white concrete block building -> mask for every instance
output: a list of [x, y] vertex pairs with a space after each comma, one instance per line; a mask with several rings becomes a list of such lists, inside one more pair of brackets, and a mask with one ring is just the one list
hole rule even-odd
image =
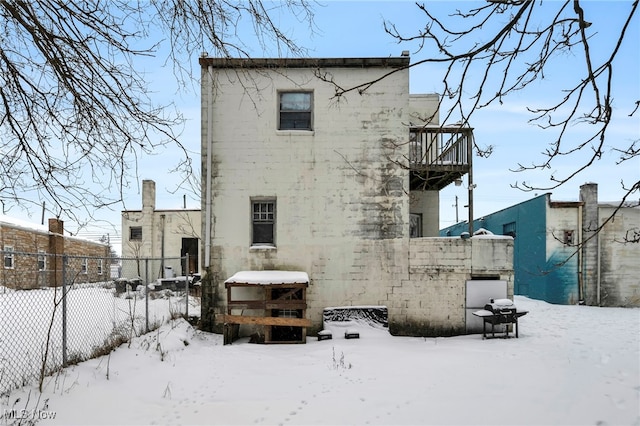
[[[137, 270], [146, 268], [128, 266], [125, 260], [140, 259], [153, 259], [153, 264], [150, 268], [151, 279], [162, 278], [173, 278], [165, 275], [181, 276], [200, 273], [201, 269], [199, 261], [201, 223], [201, 213], [199, 209], [156, 209], [156, 186], [153, 180], [142, 180], [142, 208], [138, 210], [130, 210], [122, 211], [122, 240], [123, 276], [129, 278], [136, 276], [144, 276], [146, 271]], [[186, 264], [186, 254], [189, 254], [189, 265]]]
[[[470, 171], [471, 128], [439, 128], [437, 112], [438, 96], [409, 94], [409, 56], [387, 58], [237, 59], [201, 58], [202, 136], [202, 206], [203, 266], [207, 273], [203, 281], [202, 328], [219, 331], [214, 315], [226, 312], [225, 281], [239, 271], [262, 270], [303, 271], [309, 275], [305, 314], [312, 331], [322, 328], [322, 310], [329, 306], [382, 305], [388, 307], [390, 331], [395, 334], [434, 335], [465, 333], [465, 285], [475, 279], [504, 280], [511, 296], [513, 287], [512, 244], [511, 238], [453, 240], [438, 237], [438, 191]], [[336, 85], [347, 88], [385, 77], [374, 84], [336, 97]], [[495, 257], [472, 260], [473, 253], [492, 252]], [[275, 316], [283, 313], [266, 310], [258, 315]]]

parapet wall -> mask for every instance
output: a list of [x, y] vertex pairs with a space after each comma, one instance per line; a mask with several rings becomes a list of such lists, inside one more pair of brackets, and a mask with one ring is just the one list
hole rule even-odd
[[416, 238], [410, 240], [409, 253], [409, 278], [393, 284], [389, 296], [389, 325], [391, 334], [434, 336], [465, 334], [465, 313], [466, 281], [473, 279], [496, 279], [508, 281], [508, 297], [513, 297], [513, 239], [509, 237], [495, 236], [483, 236], [466, 239], [457, 238]]

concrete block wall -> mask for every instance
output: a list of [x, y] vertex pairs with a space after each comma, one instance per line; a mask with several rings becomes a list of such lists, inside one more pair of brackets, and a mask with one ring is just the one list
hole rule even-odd
[[598, 270], [599, 246], [597, 233], [600, 222], [599, 218], [597, 184], [591, 183], [581, 185], [579, 198], [584, 204], [582, 211], [582, 230], [583, 234], [582, 259], [582, 275], [584, 294], [584, 299], [587, 305], [596, 305], [598, 302]]
[[[201, 242], [202, 220], [202, 214], [200, 209], [156, 209], [156, 191], [155, 182], [151, 180], [144, 180], [142, 194], [142, 210], [128, 210], [122, 212], [121, 226], [123, 238], [122, 247], [122, 258], [152, 258], [157, 260], [154, 264], [154, 270], [158, 269], [162, 258], [169, 259], [164, 266], [171, 266], [176, 274], [182, 274], [182, 267], [179, 259], [182, 254], [182, 238], [194, 238]], [[142, 240], [130, 240], [130, 227], [142, 227]], [[200, 268], [200, 261], [197, 266]]]
[[[396, 161], [404, 155], [408, 135], [407, 124], [409, 88], [407, 71], [398, 72], [360, 94], [353, 92], [335, 99], [333, 86], [314, 77], [313, 70], [284, 68], [265, 75], [265, 70], [214, 70], [215, 89], [213, 105], [208, 105], [208, 74], [203, 71], [203, 158], [207, 158], [208, 140], [207, 114], [212, 113], [212, 219], [211, 275], [217, 280], [212, 298], [223, 309], [219, 295], [224, 295], [223, 281], [238, 271], [249, 269], [285, 269], [306, 271], [312, 279], [307, 295], [310, 305], [306, 313], [316, 327], [320, 327], [322, 307], [352, 304], [378, 304], [386, 300], [386, 283], [397, 280], [399, 269], [406, 275], [407, 268], [409, 200], [407, 196], [408, 174]], [[313, 91], [313, 131], [277, 131], [278, 91], [301, 89]], [[273, 197], [276, 201], [275, 248], [251, 248], [251, 220], [250, 209], [252, 197]], [[349, 86], [377, 78], [390, 70], [389, 68], [333, 68], [326, 70], [340, 85]]]
[[[410, 99], [408, 69], [395, 72], [360, 94], [355, 91], [336, 98], [334, 86], [315, 77], [320, 74], [344, 87], [355, 86], [388, 73], [390, 68], [362, 67], [302, 68], [276, 67], [255, 70], [249, 62], [236, 69], [204, 66], [206, 61], [202, 59], [202, 128], [203, 236], [211, 232], [210, 257], [204, 260], [209, 266], [203, 285], [202, 328], [214, 330], [213, 314], [224, 312], [226, 303], [225, 279], [242, 270], [296, 270], [308, 272], [311, 281], [307, 293], [307, 316], [312, 322], [310, 336], [321, 327], [322, 308], [349, 305], [386, 305], [389, 309], [390, 332], [397, 334], [428, 335], [464, 333], [464, 282], [475, 275], [497, 277], [509, 281], [512, 295], [513, 283], [513, 241], [509, 238], [474, 242], [449, 239], [409, 239], [409, 216], [411, 199], [408, 189], [409, 172], [402, 165], [408, 157], [408, 124], [423, 105], [437, 106], [437, 96]], [[278, 92], [286, 90], [313, 90], [313, 131], [277, 131]], [[251, 201], [253, 197], [273, 198], [276, 202], [275, 246], [251, 247]], [[427, 222], [437, 217], [437, 194], [420, 194], [413, 206]], [[211, 193], [206, 189], [207, 171], [211, 171]], [[436, 232], [425, 225], [426, 233]]]
[[508, 297], [513, 297], [513, 240], [509, 237], [492, 236], [494, 238], [476, 237], [464, 240], [460, 238], [414, 238], [409, 241], [409, 276], [392, 287], [388, 299], [390, 331], [395, 334], [434, 336], [465, 334], [465, 311], [466, 281], [475, 278], [490, 278], [508, 281]]
[[[626, 207], [618, 210], [614, 218], [606, 223], [598, 236], [600, 240], [600, 258], [599, 285], [595, 284], [597, 290], [599, 286], [599, 306], [609, 306], [640, 307], [640, 281], [638, 277], [638, 259], [640, 259], [640, 244], [626, 241], [632, 240], [640, 230], [640, 209], [636, 207]], [[601, 206], [599, 213], [601, 224], [613, 214], [617, 206]]]

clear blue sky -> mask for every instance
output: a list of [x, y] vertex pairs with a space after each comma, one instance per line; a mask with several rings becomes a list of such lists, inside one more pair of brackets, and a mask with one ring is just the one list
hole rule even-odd
[[[530, 164], [544, 160], [541, 154], [551, 139], [549, 133], [528, 124], [527, 106], [545, 106], [544, 100], [556, 98], [565, 81], [581, 70], [574, 68], [576, 58], [559, 58], [555, 66], [549, 69], [545, 80], [514, 96], [506, 98], [503, 105], [494, 105], [477, 114], [472, 124], [478, 144], [495, 146], [494, 153], [489, 159], [474, 157], [474, 181], [477, 185], [474, 198], [475, 218], [531, 198], [546, 191], [524, 192], [509, 186], [517, 181], [543, 187], [548, 185], [550, 173], [559, 177], [575, 167], [575, 160], [558, 159], [550, 170], [521, 173], [510, 172], [520, 163]], [[410, 50], [412, 63], [426, 57], [429, 52], [417, 52], [417, 44], [400, 45], [383, 31], [383, 20], [391, 21], [406, 34], [416, 33], [426, 21], [414, 2], [404, 1], [328, 1], [315, 6], [316, 33], [310, 35], [307, 27], [284, 15], [279, 17], [282, 28], [308, 49], [310, 57], [375, 57], [398, 56], [404, 50]], [[608, 137], [610, 141], [628, 141], [640, 138], [640, 112], [633, 118], [628, 118], [634, 101], [640, 99], [640, 65], [638, 44], [640, 31], [636, 18], [615, 68], [614, 107], [620, 118], [612, 123]], [[560, 188], [553, 190], [552, 199], [566, 201], [577, 200], [580, 185], [586, 182], [597, 182], [600, 201], [614, 201], [622, 198], [621, 179], [630, 184], [638, 180], [640, 173], [640, 158], [615, 166], [617, 155], [608, 148], [606, 155], [594, 166]], [[195, 163], [199, 165], [200, 127], [200, 96], [198, 83], [179, 92], [170, 67], [149, 69], [150, 84], [160, 102], [171, 97], [188, 120], [181, 141], [193, 151]], [[199, 208], [199, 200], [193, 195], [182, 191], [172, 195], [167, 192], [174, 189], [179, 177], [167, 173], [175, 163], [172, 151], [163, 151], [154, 156], [142, 158], [139, 165], [140, 179], [153, 179], [157, 183], [157, 208], [182, 208], [183, 194], [187, 194], [189, 208]], [[592, 41], [594, 51], [611, 42], [610, 28], [618, 28], [617, 21], [630, 6], [630, 1], [588, 1], [583, 4], [587, 19], [593, 22], [592, 30], [598, 31]], [[412, 93], [437, 93], [441, 91], [442, 69], [425, 65], [412, 68], [410, 76]], [[459, 215], [461, 220], [466, 219], [467, 192], [465, 188], [451, 186], [441, 192], [441, 228], [455, 223], [455, 197], [459, 196]], [[127, 209], [139, 209], [141, 205], [140, 189], [134, 186], [127, 192], [126, 205]], [[429, 2], [429, 6], [444, 10], [453, 3], [462, 8], [472, 2]], [[120, 212], [105, 213], [99, 215], [112, 223], [119, 232]], [[198, 58], [184, 58], [193, 64], [194, 78], [199, 79]], [[256, 57], [273, 56], [275, 52], [264, 52], [257, 49], [252, 52]], [[577, 139], [582, 135], [577, 126], [568, 136]], [[114, 228], [102, 227], [95, 231], [114, 234]]]

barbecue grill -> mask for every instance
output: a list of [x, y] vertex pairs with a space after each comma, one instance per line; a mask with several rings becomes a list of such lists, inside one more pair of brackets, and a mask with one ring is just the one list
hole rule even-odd
[[487, 338], [486, 327], [487, 323], [491, 325], [491, 331], [492, 337], [495, 337], [495, 326], [503, 324], [506, 325], [505, 330], [505, 338], [509, 338], [509, 325], [514, 324], [515, 337], [518, 338], [518, 318], [527, 314], [529, 311], [518, 310], [513, 302], [509, 299], [490, 299], [490, 303], [484, 305], [484, 309], [473, 312], [473, 315], [483, 318], [483, 338]]

